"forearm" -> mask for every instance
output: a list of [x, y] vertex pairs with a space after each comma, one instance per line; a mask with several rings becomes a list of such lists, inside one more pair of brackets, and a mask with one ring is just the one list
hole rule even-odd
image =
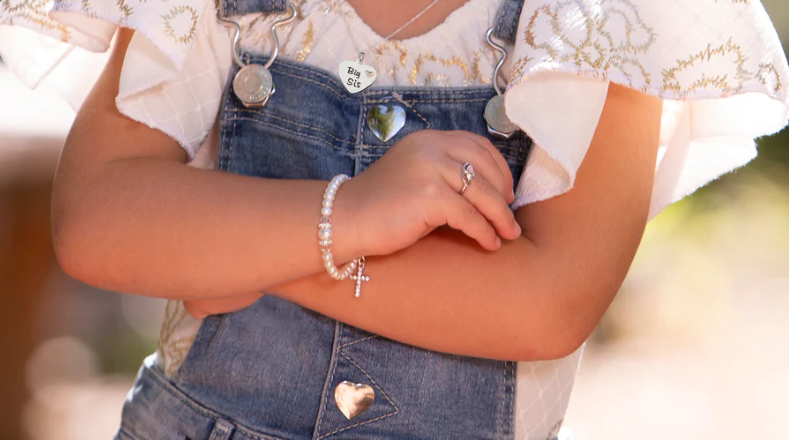
[[[78, 176], [66, 174], [58, 176], [53, 206], [56, 249], [67, 273], [86, 282], [111, 290], [150, 296], [178, 299], [221, 298], [256, 291], [290, 280], [324, 271], [317, 247], [317, 228], [321, 199], [327, 182], [300, 180], [267, 180], [221, 172], [195, 169], [178, 163], [153, 159], [127, 159], [103, 165], [97, 171]], [[337, 242], [333, 247], [338, 263], [353, 258], [346, 245], [354, 242], [350, 232], [340, 226], [348, 223], [338, 211], [339, 226], [335, 227]]]
[[355, 299], [353, 283], [349, 281], [337, 282], [324, 273], [276, 286], [271, 293], [346, 323], [401, 342], [442, 352], [497, 359], [534, 360], [559, 357], [573, 350], [568, 334], [573, 328], [562, 328], [562, 317], [572, 313], [560, 298], [559, 286], [570, 286], [577, 281], [570, 275], [561, 280], [556, 273], [557, 266], [526, 237], [507, 242], [496, 252], [487, 252], [458, 232], [442, 228], [432, 233], [411, 247], [389, 256], [368, 259], [366, 271], [371, 280], [363, 285], [361, 297]]

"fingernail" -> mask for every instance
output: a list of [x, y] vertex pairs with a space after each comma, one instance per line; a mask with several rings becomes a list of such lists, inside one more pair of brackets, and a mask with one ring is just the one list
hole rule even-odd
[[516, 223], [515, 226], [515, 230], [518, 236], [522, 234], [522, 229], [518, 223]]
[[497, 248], [501, 246], [502, 243], [500, 238], [498, 237], [496, 237], [496, 242], [495, 240], [496, 246]]

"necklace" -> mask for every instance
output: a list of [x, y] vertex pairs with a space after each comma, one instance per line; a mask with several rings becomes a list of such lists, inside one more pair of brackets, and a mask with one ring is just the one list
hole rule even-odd
[[[376, 70], [371, 66], [364, 64], [365, 53], [361, 51], [357, 61], [347, 60], [340, 63], [338, 72], [343, 84], [351, 94], [358, 93], [370, 87], [374, 82], [377, 76]], [[397, 34], [422, 16], [441, 0], [433, 0], [431, 3], [409, 20], [394, 31], [369, 48], [370, 50], [389, 40], [393, 36]]]

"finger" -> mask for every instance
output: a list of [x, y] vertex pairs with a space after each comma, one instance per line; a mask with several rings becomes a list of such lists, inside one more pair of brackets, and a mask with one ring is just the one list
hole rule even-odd
[[495, 161], [505, 179], [507, 190], [504, 194], [511, 194], [510, 203], [514, 200], [514, 181], [512, 173], [506, 160], [499, 150], [492, 144], [488, 138], [467, 131], [459, 130], [453, 133], [455, 133], [472, 141], [487, 151]]
[[444, 209], [446, 213], [446, 224], [452, 228], [461, 231], [467, 236], [477, 241], [484, 249], [492, 251], [498, 249], [501, 245], [501, 240], [497, 235], [493, 227], [481, 213], [468, 200], [456, 193], [450, 194], [443, 198], [445, 204]]
[[[482, 147], [475, 142], [463, 137], [463, 147], [457, 148], [450, 147], [446, 150], [446, 154], [452, 159], [460, 163], [459, 167], [449, 172], [456, 172], [455, 182], [462, 186], [461, 176], [462, 172], [462, 167], [464, 163], [470, 163], [473, 167], [475, 172], [485, 177], [502, 195], [505, 199], [508, 198], [513, 189], [508, 183], [506, 176], [502, 173], [500, 168], [493, 157]], [[458, 192], [461, 189], [457, 187]]]
[[518, 238], [521, 234], [521, 228], [517, 222], [514, 214], [507, 202], [502, 196], [483, 176], [477, 175], [469, 185], [466, 190], [462, 195], [492, 224], [500, 237], [511, 240]]
[[514, 182], [508, 163], [496, 146], [486, 137], [468, 131], [458, 130], [457, 134], [465, 137], [475, 142], [489, 152], [499, 166], [503, 174], [507, 175], [509, 182], [509, 186], [512, 187]]

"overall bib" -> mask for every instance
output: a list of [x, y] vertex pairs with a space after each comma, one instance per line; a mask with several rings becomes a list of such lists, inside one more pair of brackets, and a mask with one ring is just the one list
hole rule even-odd
[[[242, 311], [205, 318], [187, 356], [174, 377], [169, 378], [148, 360], [142, 367], [125, 405], [117, 439], [153, 440], [166, 439], [214, 440], [281, 439], [508, 439], [514, 436], [514, 407], [516, 387], [516, 363], [438, 353], [402, 344], [342, 323], [283, 300], [267, 295]], [[506, 141], [489, 136], [483, 115], [486, 104], [496, 94], [492, 86], [453, 88], [427, 87], [374, 87], [355, 95], [349, 94], [334, 74], [302, 63], [277, 58], [270, 69], [277, 91], [262, 109], [246, 109], [232, 92], [226, 93], [221, 110], [219, 171], [264, 178], [329, 180], [338, 174], [358, 175], [406, 135], [423, 129], [464, 130], [489, 137], [505, 158], [517, 183], [532, 143], [521, 131]], [[339, 411], [334, 398], [335, 387], [343, 381], [369, 385], [376, 392], [373, 404], [363, 413], [349, 420]], [[406, 112], [405, 125], [394, 137], [383, 143], [368, 127], [368, 110], [379, 105], [399, 106]], [[275, 0], [224, 0], [223, 15], [284, 11], [287, 3]], [[496, 36], [512, 42], [523, 1], [506, 1], [497, 17]], [[243, 54], [245, 62], [265, 64], [264, 54]], [[353, 294], [353, 284], [347, 281], [349, 295]], [[316, 239], [315, 258], [321, 258]], [[316, 199], [316, 225], [320, 203]], [[237, 65], [230, 73], [231, 81], [237, 70]]]

